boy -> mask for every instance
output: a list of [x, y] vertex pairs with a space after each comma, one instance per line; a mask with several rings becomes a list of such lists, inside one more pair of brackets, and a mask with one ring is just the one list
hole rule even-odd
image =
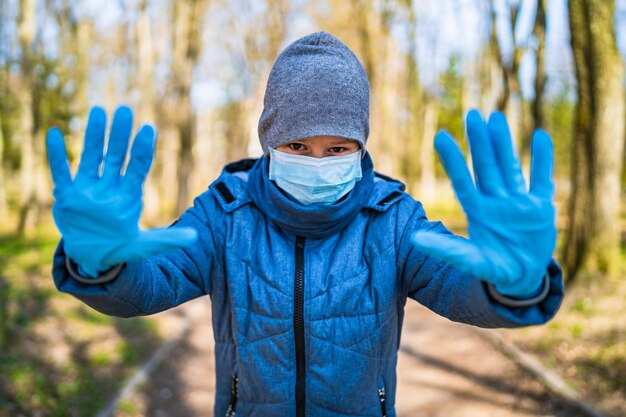
[[404, 304], [410, 297], [449, 319], [484, 327], [515, 327], [546, 323], [557, 311], [563, 295], [561, 270], [551, 258], [555, 243], [551, 141], [543, 131], [534, 134], [530, 192], [528, 193], [503, 115], [494, 113], [487, 124], [475, 110], [466, 116], [476, 179], [475, 186], [457, 145], [446, 133], [439, 133], [434, 142], [469, 220], [469, 240], [451, 235], [440, 222], [428, 222], [421, 204], [405, 193], [403, 184], [376, 173], [365, 147], [369, 131], [369, 83], [360, 63], [346, 45], [323, 31], [300, 39], [282, 51], [270, 74], [258, 130], [265, 156], [232, 163], [175, 223], [167, 229], [140, 231], [141, 187], [151, 163], [155, 132], [145, 125], [137, 135], [125, 175], [120, 175], [133, 120], [129, 108], [119, 108], [114, 118], [107, 153], [103, 155], [105, 114], [96, 107], [90, 114], [81, 161], [74, 181], [70, 177], [61, 132], [52, 128], [47, 141], [55, 191], [54, 217], [63, 237], [54, 259], [53, 275], [59, 290], [71, 293], [104, 314], [128, 317], [156, 313], [209, 293], [212, 304], [216, 367], [215, 416], [275, 417], [296, 416], [394, 416], [396, 366]]

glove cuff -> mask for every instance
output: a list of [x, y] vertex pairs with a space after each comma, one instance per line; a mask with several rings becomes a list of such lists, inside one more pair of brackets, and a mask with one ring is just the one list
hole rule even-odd
[[120, 271], [125, 265], [125, 263], [121, 263], [109, 269], [98, 276], [99, 277], [94, 278], [82, 276], [78, 271], [78, 266], [66, 255], [66, 267], [69, 273], [73, 278], [82, 283], [87, 284], [101, 284], [109, 282], [114, 280], [118, 276]]
[[488, 294], [497, 302], [508, 307], [527, 307], [539, 303], [545, 299], [549, 292], [551, 285], [549, 273], [546, 271], [543, 281], [543, 286], [541, 292], [537, 295], [529, 299], [521, 299], [509, 297], [499, 293], [491, 283], [487, 282]]

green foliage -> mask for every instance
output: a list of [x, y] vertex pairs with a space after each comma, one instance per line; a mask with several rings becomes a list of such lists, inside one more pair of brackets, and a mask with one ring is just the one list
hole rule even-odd
[[[32, 114], [34, 125], [32, 135], [51, 126], [56, 126], [67, 132], [73, 113], [71, 107], [75, 100], [78, 93], [76, 84], [71, 72], [60, 71], [64, 64], [62, 59], [58, 57], [49, 57], [38, 51], [33, 57], [34, 64], [32, 75]], [[19, 132], [22, 116], [22, 110], [18, 94], [23, 92], [17, 91], [16, 88], [25, 88], [19, 81], [20, 74], [11, 70], [8, 64], [0, 68], [0, 123], [1, 136], [4, 146], [3, 159], [2, 163], [10, 170], [19, 170], [21, 161], [20, 146], [15, 135]], [[39, 146], [42, 151], [43, 146]]]
[[35, 72], [37, 76], [35, 80], [35, 121], [38, 125], [34, 128], [46, 128], [50, 126], [55, 126], [64, 131], [69, 131], [69, 123], [73, 115], [70, 106], [74, 99], [77, 93], [76, 86], [70, 78], [61, 78], [58, 70], [61, 63], [59, 59], [54, 59], [43, 57], [37, 67]]
[[121, 401], [120, 401], [118, 405], [118, 409], [121, 413], [122, 415], [126, 414], [133, 415], [138, 413], [139, 412], [139, 408], [133, 401], [126, 399]]
[[573, 310], [578, 313], [582, 315], [588, 314], [593, 311], [591, 306], [592, 304], [591, 300], [589, 298], [585, 297], [586, 298], [581, 298], [575, 301], [573, 305]]
[[459, 67], [459, 60], [456, 56], [451, 56], [448, 67], [439, 77], [439, 81], [438, 102], [439, 106], [438, 119], [438, 128], [444, 128], [458, 140], [463, 143], [459, 143], [465, 150], [464, 131], [464, 121], [463, 116], [465, 111], [463, 98], [465, 81], [465, 76]]
[[86, 323], [97, 325], [109, 325], [113, 323], [113, 318], [99, 313], [82, 305], [77, 308], [70, 311], [71, 317], [82, 321]]
[[[13, 400], [24, 410], [32, 412], [36, 410], [45, 410], [45, 415], [53, 417], [64, 417], [70, 415], [92, 415], [105, 405], [109, 389], [113, 388], [120, 383], [112, 378], [107, 381], [99, 381], [92, 375], [93, 370], [80, 364], [73, 364], [67, 367], [61, 372], [57, 373], [44, 362], [22, 357], [14, 357], [5, 361], [0, 367], [8, 379], [11, 390], [14, 394]], [[102, 390], [103, 386], [107, 386], [107, 390]]]
[[579, 323], [575, 323], [577, 324], [573, 324], [570, 328], [571, 336], [574, 338], [579, 338], [583, 333], [583, 326]]
[[[437, 129], [444, 129], [450, 133], [455, 139], [464, 152], [467, 152], [467, 144], [465, 138], [464, 124], [465, 104], [463, 99], [465, 82], [465, 76], [459, 67], [459, 59], [455, 56], [451, 56], [449, 62], [448, 68], [439, 76], [438, 105], [438, 118]], [[444, 176], [443, 167], [439, 164], [435, 164], [436, 172], [436, 176]]]

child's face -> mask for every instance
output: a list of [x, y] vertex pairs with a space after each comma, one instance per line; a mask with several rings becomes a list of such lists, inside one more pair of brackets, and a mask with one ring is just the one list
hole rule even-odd
[[338, 156], [351, 154], [360, 150], [360, 144], [353, 140], [335, 136], [316, 136], [309, 138], [298, 140], [276, 147], [277, 150], [282, 152], [319, 158], [330, 156]]

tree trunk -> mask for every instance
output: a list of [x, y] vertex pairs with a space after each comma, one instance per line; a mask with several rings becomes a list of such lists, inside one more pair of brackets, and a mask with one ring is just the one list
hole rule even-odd
[[[9, 309], [9, 292], [10, 286], [6, 278], [2, 275], [3, 271], [0, 269], [0, 349], [5, 350], [10, 345], [10, 332]], [[9, 259], [0, 259], [0, 260], [4, 261]]]
[[422, 188], [420, 182], [424, 177], [426, 167], [422, 166], [424, 156], [421, 149], [424, 140], [431, 140], [424, 137], [423, 127], [424, 112], [422, 102], [425, 93], [421, 88], [419, 76], [417, 58], [417, 44], [416, 40], [417, 22], [414, 0], [404, 0], [404, 6], [408, 15], [408, 37], [410, 45], [406, 58], [406, 88], [408, 111], [408, 118], [405, 139], [401, 148], [403, 154], [398, 158], [402, 168], [401, 173], [407, 184], [408, 192], [420, 200], [424, 197]]
[[224, 135], [224, 140], [225, 158], [228, 163], [242, 158], [246, 156], [249, 135], [247, 122], [245, 101], [238, 100], [226, 103], [222, 111], [222, 118], [225, 122]]
[[[370, 135], [373, 136], [382, 131], [382, 124], [380, 107], [381, 105], [378, 95], [379, 91], [378, 86], [378, 67], [375, 65], [377, 56], [374, 44], [376, 37], [372, 38], [373, 13], [372, 0], [360, 0], [349, 3], [353, 9], [355, 32], [357, 37], [359, 54], [361, 61], [370, 83], [370, 114], [369, 118], [370, 130]], [[376, 160], [377, 168], [383, 172], [389, 172], [390, 167], [384, 165], [382, 158], [384, 146], [382, 137], [376, 137], [375, 140], [369, 141], [368, 150]]]
[[522, 107], [523, 114], [529, 117], [522, 117], [523, 121], [528, 122], [523, 124], [521, 131], [522, 133], [519, 139], [520, 147], [519, 145], [520, 157], [524, 163], [529, 159], [531, 146], [532, 133], [537, 129], [545, 129], [544, 102], [544, 96], [547, 79], [545, 71], [545, 56], [546, 14], [547, 0], [537, 0], [536, 16], [533, 28], [533, 35], [537, 44], [535, 50], [535, 62], [534, 97], [529, 103], [523, 102]]
[[194, 139], [194, 116], [192, 112], [190, 95], [194, 69], [200, 57], [202, 24], [206, 2], [201, 0], [182, 0], [173, 2], [173, 16], [174, 20], [173, 33], [173, 57], [172, 70], [174, 94], [177, 100], [177, 119], [175, 123], [179, 139], [178, 176], [178, 186], [177, 209], [178, 213], [184, 211], [189, 204], [189, 181], [193, 166], [193, 159], [192, 150]]
[[[137, 121], [141, 124], [148, 123], [152, 124], [156, 123], [155, 114], [154, 80], [153, 75], [155, 56], [152, 34], [152, 22], [147, 10], [148, 6], [148, 0], [142, 0], [139, 6], [139, 15], [137, 19], [135, 31], [136, 35], [137, 65], [137, 77], [136, 84], [139, 90], [140, 96]], [[144, 207], [143, 216], [149, 223], [154, 221], [160, 216], [159, 195], [167, 195], [164, 189], [159, 190], [158, 184], [162, 183], [158, 179], [162, 170], [161, 157], [162, 153], [157, 153], [151, 171], [144, 185]]]
[[545, 61], [546, 7], [547, 0], [537, 0], [537, 9], [534, 27], [533, 34], [537, 41], [536, 54], [536, 73], [534, 83], [534, 98], [532, 102], [532, 110], [533, 130], [545, 128], [545, 120], [543, 107], [545, 87], [547, 79], [545, 71]]
[[390, 39], [390, 14], [387, 2], [383, 1], [379, 2], [372, 0], [360, 0], [352, 3], [356, 34], [360, 42], [359, 50], [363, 65], [369, 79], [371, 91], [370, 110], [370, 130], [372, 141], [368, 143], [368, 148], [375, 158], [378, 169], [389, 174], [393, 174], [394, 169], [394, 147], [390, 144], [398, 139], [393, 137], [398, 134], [394, 128], [395, 123], [391, 118], [394, 105], [390, 102], [393, 89], [391, 85], [395, 81], [391, 73], [391, 51], [392, 43]]
[[[4, 106], [0, 106], [0, 218], [6, 219], [9, 213], [8, 206], [8, 193], [7, 189], [8, 183], [7, 173], [5, 171], [6, 166], [5, 163], [6, 147], [8, 142], [8, 138], [4, 136], [4, 124], [8, 118], [3, 119]], [[9, 72], [7, 62], [0, 66], [0, 96], [3, 100], [7, 100], [9, 96]], [[7, 5], [3, 2], [0, 6], [0, 22], [7, 22]], [[0, 43], [7, 44], [9, 38], [6, 33], [0, 33]]]
[[[266, 0], [266, 7], [258, 18], [258, 24], [253, 27], [247, 27], [242, 35], [245, 39], [243, 52], [245, 56], [246, 66], [241, 70], [246, 72], [240, 75], [241, 79], [251, 78], [249, 91], [246, 91], [245, 98], [232, 98], [230, 102], [226, 104], [223, 110], [231, 115], [233, 119], [226, 118], [225, 139], [226, 160], [230, 161], [240, 159], [247, 156], [250, 143], [250, 138], [257, 137], [257, 130], [258, 110], [262, 108], [264, 89], [271, 66], [279, 53], [287, 32], [287, 20], [290, 8], [289, 0]], [[235, 14], [234, 19], [240, 18]]]
[[499, 69], [501, 78], [501, 90], [496, 101], [496, 108], [501, 111], [506, 111], [506, 110], [510, 96], [510, 92], [508, 78], [509, 73], [506, 69], [503, 61], [503, 57], [497, 34], [497, 14], [495, 8], [495, 4], [491, 3], [491, 30], [489, 42], [489, 47], [495, 63], [496, 63]]
[[479, 98], [480, 108], [486, 111], [496, 108], [502, 90], [501, 73], [499, 53], [499, 49], [495, 35], [494, 21], [491, 19], [491, 35], [486, 47], [482, 51], [477, 64], [478, 68], [478, 81], [480, 94]]
[[137, 67], [137, 83], [141, 98], [138, 111], [138, 121], [154, 123], [155, 119], [154, 100], [154, 84], [153, 73], [155, 57], [152, 36], [152, 28], [151, 19], [147, 10], [148, 4], [148, 0], [142, 0], [139, 6], [139, 14], [136, 23]]
[[36, 201], [36, 179], [34, 174], [36, 169], [34, 142], [34, 99], [33, 95], [34, 81], [34, 57], [32, 51], [36, 28], [35, 0], [21, 0], [19, 4], [18, 32], [21, 55], [19, 84], [16, 89], [19, 105], [20, 120], [16, 134], [17, 141], [20, 145], [21, 156], [20, 165], [20, 188], [21, 192], [20, 201], [19, 217], [16, 231], [18, 235], [22, 235], [26, 229], [33, 225], [32, 211]]
[[563, 253], [564, 262], [570, 281], [582, 273], [598, 273], [613, 275], [619, 271], [620, 215], [620, 178], [624, 137], [624, 114], [623, 63], [617, 49], [614, 28], [614, 14], [615, 2], [611, 0], [572, 0], [569, 4], [569, 19], [578, 89], [578, 101], [575, 111], [571, 178], [572, 186], [568, 210], [569, 217], [567, 235]]
[[435, 166], [434, 167], [435, 155], [433, 141], [436, 133], [438, 122], [438, 107], [432, 98], [426, 98], [424, 108], [423, 138], [421, 142], [420, 161], [421, 170], [420, 183], [420, 199], [423, 203], [427, 204], [435, 201], [437, 194], [436, 189]]
[[[0, 113], [0, 218], [6, 219], [8, 214], [7, 195], [7, 183], [5, 175], [4, 152], [5, 141], [4, 138], [2, 124], [2, 116]], [[3, 91], [2, 84], [2, 80], [0, 80], [0, 91]], [[2, 73], [3, 69], [0, 69], [0, 78], [5, 74]]]
[[[497, 109], [505, 113], [507, 117], [513, 139], [519, 144], [519, 138], [523, 132], [524, 122], [522, 108], [522, 98], [519, 77], [519, 68], [524, 50], [518, 46], [513, 38], [513, 54], [510, 62], [505, 62], [502, 51], [497, 39], [497, 31], [496, 26], [497, 15], [495, 10], [495, 6], [492, 2], [492, 34], [490, 43], [497, 57], [501, 71], [502, 83], [503, 88], [496, 104]], [[518, 6], [509, 6], [509, 24], [511, 28], [511, 32], [514, 34], [516, 30], [518, 13], [522, 6], [521, 2]]]

